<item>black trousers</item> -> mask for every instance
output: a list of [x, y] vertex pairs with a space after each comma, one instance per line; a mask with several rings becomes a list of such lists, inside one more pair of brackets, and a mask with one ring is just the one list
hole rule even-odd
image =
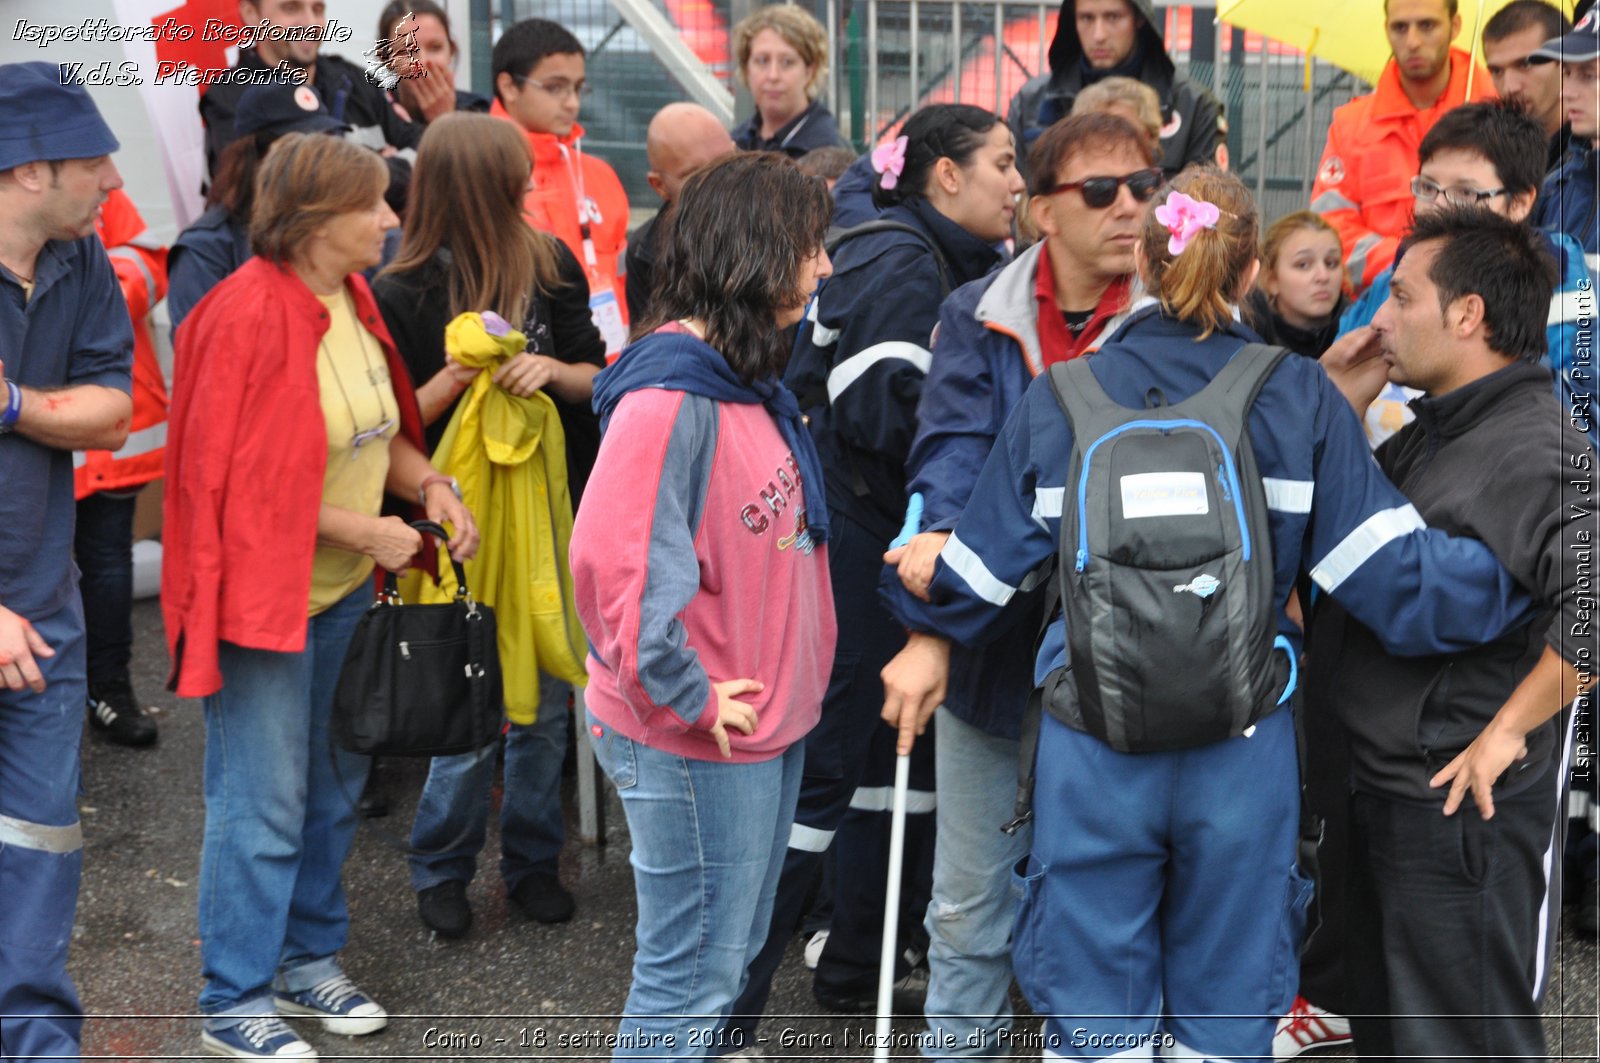
[[1496, 800], [1493, 819], [1483, 820], [1470, 798], [1451, 818], [1437, 808], [1357, 792], [1351, 799], [1346, 899], [1347, 991], [1358, 1058], [1455, 1061], [1463, 1059], [1521, 1061], [1544, 1058], [1545, 1045], [1534, 990], [1538, 978], [1540, 911], [1548, 886], [1543, 862], [1552, 841], [1561, 781], [1553, 765], [1517, 796]]

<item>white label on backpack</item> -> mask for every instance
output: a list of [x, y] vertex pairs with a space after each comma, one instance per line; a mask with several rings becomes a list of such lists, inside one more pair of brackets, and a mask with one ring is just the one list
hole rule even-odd
[[1187, 472], [1165, 472], [1124, 475], [1120, 481], [1124, 519], [1129, 519], [1181, 515], [1202, 515], [1209, 511], [1206, 477], [1203, 473]]

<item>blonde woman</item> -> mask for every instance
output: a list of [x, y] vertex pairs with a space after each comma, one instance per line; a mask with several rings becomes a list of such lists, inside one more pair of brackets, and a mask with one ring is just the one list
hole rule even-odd
[[756, 114], [731, 132], [737, 146], [744, 150], [781, 152], [797, 160], [814, 149], [844, 145], [834, 117], [818, 97], [827, 70], [828, 48], [826, 32], [813, 16], [796, 6], [779, 4], [760, 9], [735, 26], [733, 47], [740, 79], [749, 87], [756, 104]]

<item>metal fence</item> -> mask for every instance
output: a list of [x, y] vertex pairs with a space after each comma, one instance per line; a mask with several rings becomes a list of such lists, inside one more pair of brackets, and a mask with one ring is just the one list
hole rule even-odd
[[[1056, 29], [1058, 3], [979, 3], [954, 0], [808, 0], [803, 4], [826, 27], [833, 48], [824, 93], [845, 134], [860, 150], [871, 145], [925, 103], [961, 101], [1005, 113], [1011, 99], [1027, 80], [1047, 70], [1047, 49]], [[638, 208], [658, 205], [645, 180], [644, 131], [652, 114], [669, 101], [715, 95], [729, 109], [736, 84], [730, 52], [733, 0], [496, 0], [490, 17], [489, 39], [512, 21], [534, 16], [551, 19], [571, 29], [588, 51], [588, 79], [597, 91], [585, 101], [586, 149], [612, 163]], [[1213, 21], [1214, 7], [1197, 5], [1161, 6], [1164, 39], [1178, 69], [1215, 92], [1229, 115], [1229, 154], [1233, 169], [1256, 190], [1268, 220], [1304, 206], [1333, 109], [1369, 86], [1324, 64], [1313, 63], [1308, 93], [1304, 58], [1292, 49]], [[649, 32], [656, 20], [676, 37], [664, 47]], [[486, 65], [480, 65], [480, 91], [489, 91]]]

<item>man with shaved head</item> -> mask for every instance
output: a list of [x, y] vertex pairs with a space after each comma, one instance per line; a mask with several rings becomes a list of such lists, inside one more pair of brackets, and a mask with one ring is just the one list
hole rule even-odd
[[735, 151], [736, 147], [724, 126], [710, 111], [697, 104], [676, 101], [665, 106], [652, 119], [646, 132], [646, 150], [650, 168], [646, 180], [663, 201], [662, 210], [632, 234], [626, 254], [626, 297], [631, 320], [640, 320], [654, 291], [652, 278], [656, 252], [656, 234], [659, 221], [690, 175], [721, 156]]

